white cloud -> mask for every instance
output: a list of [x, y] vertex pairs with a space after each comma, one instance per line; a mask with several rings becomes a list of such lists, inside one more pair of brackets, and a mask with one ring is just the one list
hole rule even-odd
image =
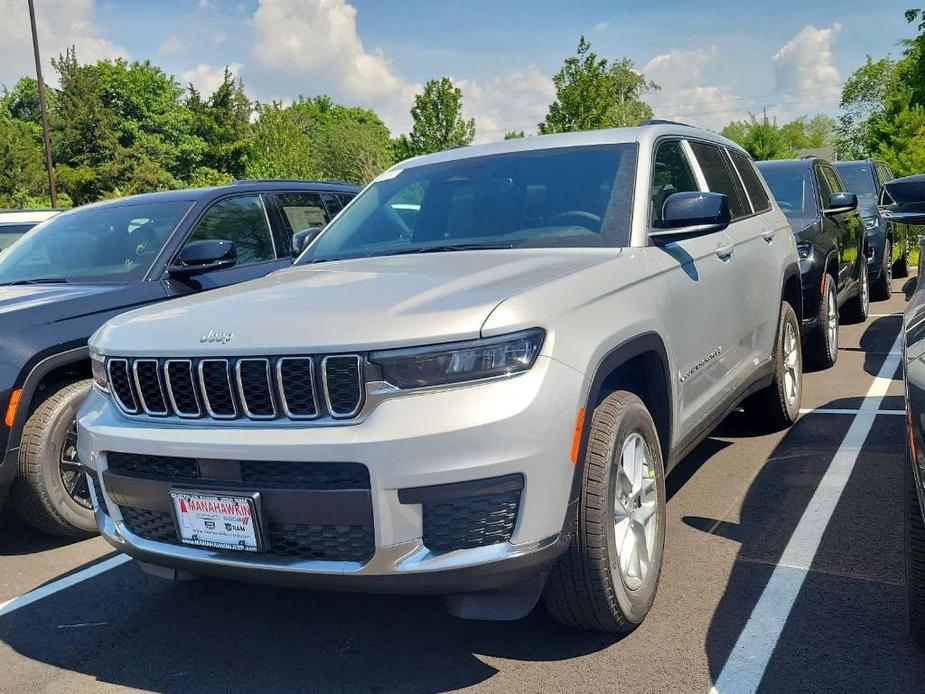
[[[49, 0], [36, 0], [36, 20], [42, 58], [43, 77], [49, 84], [57, 84], [57, 78], [51, 66], [51, 58], [56, 57], [72, 45], [76, 46], [77, 56], [81, 62], [87, 63], [106, 58], [128, 57], [127, 51], [119, 45], [101, 36], [94, 18], [94, 0], [70, 0], [66, 2], [53, 2]], [[29, 17], [27, 3], [20, 0], [0, 0], [0, 84], [11, 86], [22, 76], [35, 74]]]
[[409, 110], [415, 93], [421, 86], [410, 83], [397, 73], [385, 55], [379, 50], [367, 50], [357, 33], [355, 8], [344, 0], [261, 0], [253, 18], [254, 38], [253, 58], [255, 76], [268, 88], [282, 89], [289, 93], [276, 93], [276, 97], [295, 96], [301, 93], [312, 94], [328, 91], [336, 98], [354, 101], [377, 108], [388, 125], [394, 130], [406, 130], [410, 124]]
[[[223, 83], [225, 67], [214, 67], [208, 64], [199, 64], [195, 68], [181, 73], [179, 80], [183, 87], [190, 83], [205, 98], [209, 97]], [[233, 63], [227, 66], [230, 73], [236, 78], [240, 73], [241, 64]]]
[[198, 9], [210, 9], [215, 6], [213, 0], [198, 0]]
[[476, 118], [476, 142], [501, 140], [506, 132], [523, 130], [528, 134], [535, 134], [537, 125], [545, 116], [549, 105], [555, 97], [555, 88], [549, 76], [532, 66], [524, 69], [510, 71], [483, 83], [471, 80], [455, 80], [456, 85], [463, 90], [463, 110], [465, 118]]
[[832, 46], [842, 27], [839, 23], [834, 23], [831, 27], [822, 29], [811, 26], [804, 27], [798, 34], [775, 53], [772, 59], [774, 74], [774, 90], [781, 98], [780, 109], [791, 117], [810, 111], [833, 107], [839, 101], [841, 80], [839, 73], [832, 60]]
[[227, 42], [228, 38], [228, 34], [221, 32], [214, 32], [211, 37], [212, 43], [217, 46], [222, 46]]
[[594, 29], [596, 31], [606, 31], [610, 25], [608, 21], [603, 21], [595, 24]]
[[159, 46], [158, 53], [165, 55], [171, 55], [182, 51], [186, 49], [186, 45], [180, 38], [175, 35], [172, 35]]

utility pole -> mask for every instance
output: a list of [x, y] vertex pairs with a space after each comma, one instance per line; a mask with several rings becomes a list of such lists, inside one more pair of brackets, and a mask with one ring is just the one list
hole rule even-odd
[[36, 70], [39, 101], [42, 118], [43, 135], [46, 159], [46, 166], [49, 184], [51, 206], [56, 209], [56, 186], [53, 167], [47, 108], [44, 93], [44, 84], [42, 74], [34, 6], [33, 0], [28, 0]]

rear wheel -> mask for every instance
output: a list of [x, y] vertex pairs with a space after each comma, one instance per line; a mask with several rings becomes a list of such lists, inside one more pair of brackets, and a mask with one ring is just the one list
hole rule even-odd
[[909, 259], [908, 242], [904, 242], [902, 255], [900, 257], [893, 266], [893, 276], [897, 278], [904, 278], [908, 276], [909, 272]]
[[914, 473], [912, 469], [913, 461], [908, 461], [905, 467], [906, 488], [905, 539], [905, 558], [909, 625], [912, 637], [925, 648], [925, 523], [916, 490]]
[[838, 339], [839, 315], [833, 277], [826, 273], [823, 280], [818, 312], [816, 318], [816, 325], [807, 342], [805, 355], [808, 363], [815, 367], [822, 369], [830, 368], [836, 363], [838, 355]]
[[663, 461], [654, 422], [643, 402], [633, 393], [617, 390], [594, 409], [584, 462], [576, 532], [569, 547], [551, 571], [544, 593], [544, 602], [548, 611], [560, 623], [581, 629], [610, 632], [629, 632], [642, 622], [652, 606], [661, 571], [665, 532], [665, 481]]
[[28, 419], [24, 427], [18, 457], [18, 477], [11, 491], [11, 502], [22, 518], [41, 531], [57, 535], [76, 537], [86, 537], [97, 533], [86, 476], [77, 457], [76, 411], [88, 392], [90, 381], [86, 380], [63, 387], [43, 402]]
[[795, 422], [799, 415], [802, 390], [802, 359], [799, 326], [795, 312], [789, 303], [782, 302], [773, 359], [772, 383], [753, 395], [746, 404], [746, 412], [771, 428], [778, 429], [786, 428]]
[[846, 322], [855, 323], [863, 323], [867, 318], [869, 310], [869, 275], [866, 265], [866, 260], [862, 259], [863, 264], [860, 269], [859, 286], [857, 296], [853, 297], [845, 306], [843, 311]]
[[871, 299], [877, 301], [884, 301], [889, 299], [892, 291], [892, 276], [893, 272], [892, 255], [892, 250], [889, 241], [887, 241], [884, 248], [882, 266], [878, 278], [871, 282], [870, 291]]

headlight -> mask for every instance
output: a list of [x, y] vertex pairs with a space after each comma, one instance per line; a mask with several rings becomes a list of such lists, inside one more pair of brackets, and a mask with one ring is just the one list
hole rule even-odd
[[808, 242], [797, 242], [797, 248], [798, 254], [800, 259], [806, 259], [811, 257], [813, 253], [813, 247], [812, 243]]
[[463, 382], [513, 374], [525, 371], [532, 367], [540, 351], [545, 335], [543, 329], [532, 329], [497, 337], [418, 348], [381, 351], [370, 354], [369, 360], [381, 368], [386, 381], [400, 388], [414, 388]]
[[875, 217], [871, 217], [869, 218], [865, 217], [863, 219], [866, 229], [869, 230], [876, 228], [879, 220]]
[[90, 352], [93, 381], [94, 386], [101, 392], [107, 394], [110, 392], [108, 376], [105, 361], [105, 356]]

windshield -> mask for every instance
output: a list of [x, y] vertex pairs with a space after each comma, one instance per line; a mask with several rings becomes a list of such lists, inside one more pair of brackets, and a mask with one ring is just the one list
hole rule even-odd
[[797, 169], [777, 168], [766, 168], [759, 166], [761, 172], [783, 212], [789, 217], [813, 217], [816, 213], [815, 197], [808, 169], [801, 167]]
[[845, 184], [845, 189], [856, 194], [858, 198], [858, 205], [862, 213], [871, 213], [876, 210], [878, 197], [872, 167], [866, 163], [852, 163], [848, 164], [835, 164], [837, 169]]
[[626, 245], [629, 235], [636, 150], [633, 144], [538, 150], [467, 158], [442, 163], [389, 171], [362, 193], [338, 216], [297, 262], [301, 264], [331, 260], [418, 252], [523, 247], [594, 247]]
[[0, 254], [4, 251], [23, 235], [27, 231], [35, 226], [35, 223], [27, 223], [17, 224], [0, 224]]
[[116, 282], [140, 280], [144, 277], [164, 243], [193, 203], [187, 201], [166, 201], [160, 202], [79, 209], [56, 216], [25, 234], [0, 256], [0, 284], [35, 281], [101, 281]]

